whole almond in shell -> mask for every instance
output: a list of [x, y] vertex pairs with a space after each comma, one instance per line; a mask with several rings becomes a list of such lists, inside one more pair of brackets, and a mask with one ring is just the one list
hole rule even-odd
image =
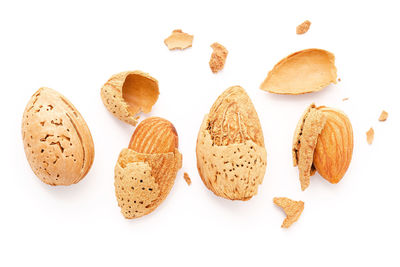
[[164, 119], [156, 117], [151, 117], [141, 122], [137, 127], [132, 137], [128, 148], [122, 150], [115, 168], [115, 190], [118, 204], [124, 217], [129, 219], [138, 218], [148, 214], [155, 210], [167, 196], [173, 185], [178, 171], [182, 165], [182, 157], [178, 150], [178, 136], [173, 124]]
[[197, 164], [199, 173], [206, 187], [218, 196], [233, 200], [247, 200], [256, 195], [259, 185], [262, 183], [265, 172], [267, 162], [266, 157], [266, 152], [262, 130], [256, 111], [249, 97], [243, 88], [239, 86], [234, 86], [229, 88], [219, 96], [209, 112], [205, 117], [199, 131], [196, 148]]
[[91, 134], [87, 125], [83, 118], [76, 108], [62, 95], [53, 89], [42, 87], [31, 98], [28, 103], [23, 114], [22, 129], [23, 141], [26, 157], [35, 175], [45, 183], [51, 185], [70, 185], [79, 182], [88, 172], [92, 165], [94, 157], [94, 146]]
[[145, 113], [149, 113], [156, 102], [159, 94], [158, 81], [147, 73], [140, 71], [126, 71], [113, 75], [104, 85], [101, 90], [101, 97], [105, 106], [114, 116], [123, 121], [134, 126], [137, 124], [138, 114], [142, 111]]
[[293, 158], [294, 166], [298, 166], [301, 187], [304, 191], [309, 185], [311, 176], [317, 171], [320, 175], [331, 183], [338, 183], [344, 176], [351, 162], [353, 149], [353, 130], [349, 119], [343, 112], [337, 109], [322, 106], [317, 108], [313, 103], [303, 115], [299, 122], [295, 132], [293, 143]]

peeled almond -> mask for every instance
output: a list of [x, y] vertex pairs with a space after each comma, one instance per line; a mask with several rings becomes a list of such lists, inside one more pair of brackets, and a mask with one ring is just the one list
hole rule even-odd
[[275, 65], [259, 88], [262, 90], [277, 94], [286, 94], [295, 95], [319, 91], [332, 83], [337, 84], [337, 70], [335, 66], [335, 58], [333, 54], [325, 50], [319, 49], [308, 49], [296, 52], [288, 56]]
[[340, 110], [323, 106], [317, 107], [313, 104], [311, 104], [300, 119], [296, 129], [293, 141], [293, 160], [294, 166], [298, 166], [301, 189], [304, 190], [309, 186], [310, 180], [310, 176], [314, 175], [316, 171], [324, 178], [332, 184], [338, 183], [344, 176], [351, 162], [353, 149], [353, 130], [349, 118]]
[[126, 72], [122, 72], [112, 76], [104, 85], [101, 90], [101, 97], [104, 104], [111, 113], [119, 119], [131, 125], [136, 126], [138, 117], [137, 114], [142, 111], [145, 113], [149, 113], [158, 99], [159, 93], [158, 81], [148, 74], [141, 71], [128, 71]]

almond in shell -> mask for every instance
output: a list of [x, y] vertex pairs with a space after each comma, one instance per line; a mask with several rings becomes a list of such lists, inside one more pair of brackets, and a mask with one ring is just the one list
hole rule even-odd
[[323, 106], [317, 107], [313, 103], [307, 109], [302, 116], [296, 128], [293, 143], [293, 150], [292, 148], [294, 166], [298, 166], [299, 172], [299, 176], [302, 190], [304, 190], [309, 186], [310, 180], [310, 176], [314, 175], [316, 171], [324, 178], [331, 183], [336, 184], [343, 178], [351, 162], [353, 150], [353, 130], [349, 118], [340, 110]]
[[134, 126], [137, 124], [138, 115], [137, 114], [142, 111], [145, 113], [149, 113], [158, 99], [159, 93], [158, 81], [148, 74], [141, 71], [126, 71], [113, 75], [104, 85], [101, 90], [101, 97], [105, 106], [114, 116], [123, 121]]
[[260, 87], [262, 90], [277, 94], [284, 94], [295, 95], [319, 91], [332, 83], [337, 84], [337, 70], [335, 66], [335, 56], [331, 53], [325, 50], [319, 49], [308, 49], [296, 52], [279, 61], [270, 72]]
[[92, 165], [94, 157], [94, 146], [91, 134], [87, 125], [83, 118], [76, 108], [62, 95], [53, 89], [42, 87], [30, 99], [24, 111], [22, 125], [22, 131], [24, 148], [27, 159], [35, 175], [45, 183], [51, 185], [69, 185], [77, 183], [85, 177]]
[[233, 200], [247, 200], [257, 194], [258, 186], [262, 183], [264, 176], [267, 162], [263, 134], [257, 113], [249, 97], [243, 88], [239, 86], [234, 86], [229, 88], [221, 94], [211, 108], [210, 112], [205, 117], [199, 131], [196, 148], [197, 164], [199, 173], [206, 187], [218, 196]]
[[138, 218], [148, 214], [155, 210], [167, 196], [173, 185], [178, 171], [182, 165], [182, 156], [178, 150], [178, 136], [173, 124], [164, 119], [157, 117], [151, 117], [141, 122], [137, 127], [132, 137], [128, 148], [122, 150], [119, 156], [115, 169], [115, 190], [118, 204], [124, 217], [128, 219]]

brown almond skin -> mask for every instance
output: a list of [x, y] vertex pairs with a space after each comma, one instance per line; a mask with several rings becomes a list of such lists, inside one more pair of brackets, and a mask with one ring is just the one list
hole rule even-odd
[[128, 148], [140, 153], [152, 154], [157, 153], [163, 153], [174, 152], [177, 147], [178, 149], [178, 135], [176, 130], [172, 123], [162, 118], [158, 117], [151, 117], [141, 122], [137, 127], [131, 138]]
[[353, 151], [353, 130], [349, 118], [341, 111], [336, 109], [325, 107], [319, 107], [318, 110], [322, 111], [326, 118], [326, 123], [318, 139], [314, 154], [313, 164], [320, 175], [331, 183], [334, 184], [338, 183], [344, 176], [350, 164]]

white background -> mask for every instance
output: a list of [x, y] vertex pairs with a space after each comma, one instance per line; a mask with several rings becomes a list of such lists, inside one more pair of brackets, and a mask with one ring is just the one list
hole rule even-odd
[[[114, 1], [104, 2], [67, 1], [0, 1], [1, 162], [0, 189], [0, 266], [7, 266], [266, 266], [399, 266], [400, 214], [399, 127], [399, 32], [400, 20], [396, 1], [296, 1], [292, 3], [281, 1]], [[139, 219], [126, 221], [120, 213], [114, 193], [113, 170], [120, 150], [127, 146], [134, 128], [111, 116], [100, 101], [100, 88], [111, 75], [126, 70], [143, 70], [159, 80], [160, 96], [150, 115], [161, 116], [173, 122], [179, 133], [180, 149], [184, 157], [182, 169], [169, 196], [154, 213]], [[256, 108], [263, 128], [268, 156], [267, 172], [257, 195], [248, 202], [230, 201], [217, 197], [205, 188], [196, 170], [195, 149], [197, 133], [203, 118], [220, 93], [231, 85], [240, 85], [246, 89]], [[90, 127], [95, 144], [96, 156], [91, 171], [80, 183], [67, 187], [53, 187], [46, 185], [34, 176], [24, 155], [20, 127], [23, 110], [31, 95], [42, 86], [53, 88], [65, 95], [79, 110]], [[355, 142], [353, 160], [347, 173], [339, 184], [331, 185], [318, 175], [312, 177], [310, 186], [305, 192], [301, 192], [296, 168], [292, 167], [291, 148], [293, 130], [304, 109], [313, 102], [345, 110], [353, 125]], [[298, 50], [315, 47], [334, 52], [341, 82], [318, 93], [296, 96], [273, 95], [260, 90], [259, 86], [271, 68], [282, 58]], [[285, 196], [305, 202], [305, 209], [298, 222], [289, 229], [279, 228], [286, 215], [271, 202], [274, 196]], [[176, 28], [195, 35], [192, 49], [170, 52], [162, 41]], [[217, 41], [227, 47], [229, 53], [224, 70], [215, 76], [208, 67], [212, 43]], [[295, 34], [295, 27], [306, 19], [312, 22], [311, 31], [301, 36]], [[371, 126], [375, 128], [375, 142], [367, 146], [365, 133]], [[388, 122], [377, 121], [382, 108], [389, 112]], [[183, 178], [183, 171], [188, 172], [194, 182], [189, 188]]]

